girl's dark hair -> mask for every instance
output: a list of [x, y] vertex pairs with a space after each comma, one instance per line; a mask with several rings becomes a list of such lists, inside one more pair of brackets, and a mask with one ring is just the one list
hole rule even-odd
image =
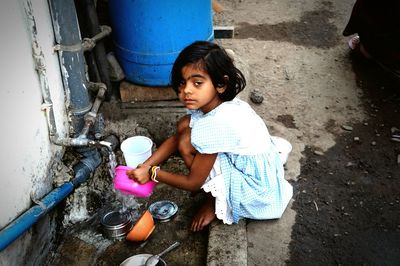
[[[210, 77], [215, 88], [220, 87], [227, 86], [224, 92], [218, 95], [222, 101], [229, 101], [235, 98], [236, 95], [243, 90], [246, 84], [246, 81], [244, 76], [240, 70], [236, 68], [231, 57], [226, 52], [223, 48], [214, 43], [205, 41], [196, 41], [182, 50], [178, 56], [173, 66], [171, 74], [171, 81], [173, 89], [178, 93], [180, 84], [183, 79], [182, 72], [183, 67], [192, 64], [207, 72]], [[228, 79], [223, 77], [228, 75]]]

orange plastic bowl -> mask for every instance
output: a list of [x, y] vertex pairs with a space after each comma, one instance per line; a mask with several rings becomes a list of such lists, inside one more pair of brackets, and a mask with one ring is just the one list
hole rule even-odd
[[127, 233], [126, 239], [130, 241], [144, 241], [151, 235], [155, 228], [155, 226], [153, 218], [151, 214], [147, 209], [143, 214], [138, 220], [128, 234]]

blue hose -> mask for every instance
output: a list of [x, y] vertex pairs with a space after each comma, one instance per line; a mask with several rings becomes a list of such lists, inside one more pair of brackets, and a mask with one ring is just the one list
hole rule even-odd
[[26, 231], [34, 224], [44, 215], [70, 194], [74, 190], [74, 185], [70, 182], [68, 182], [55, 189], [45, 196], [41, 201], [42, 204], [33, 206], [30, 209], [20, 216], [5, 228], [1, 230], [0, 235], [0, 251], [3, 250]]

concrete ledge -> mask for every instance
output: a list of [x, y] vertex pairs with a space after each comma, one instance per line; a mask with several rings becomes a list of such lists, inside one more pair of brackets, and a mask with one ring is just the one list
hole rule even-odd
[[242, 266], [247, 264], [247, 242], [246, 221], [242, 219], [238, 224], [232, 225], [225, 225], [219, 221], [215, 221], [210, 225], [209, 234], [208, 244], [207, 265], [212, 266], [238, 265]]
[[140, 109], [144, 112], [146, 112], [149, 110], [156, 109], [160, 111], [161, 112], [166, 111], [163, 109], [167, 109], [167, 110], [172, 108], [180, 110], [186, 113], [186, 111], [185, 107], [181, 102], [177, 101], [153, 101], [149, 102], [130, 102], [126, 103], [122, 102], [119, 106], [123, 109]]

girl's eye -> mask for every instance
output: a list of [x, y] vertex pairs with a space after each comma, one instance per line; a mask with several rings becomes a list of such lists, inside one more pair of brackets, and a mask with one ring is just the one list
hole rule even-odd
[[180, 93], [184, 87], [186, 83], [185, 82], [184, 80], [183, 80], [179, 82], [178, 91]]
[[186, 83], [183, 79], [182, 81], [180, 81], [178, 89], [179, 88], [180, 89], [185, 86]]
[[194, 84], [197, 88], [199, 86], [203, 83], [200, 81], [195, 81]]

